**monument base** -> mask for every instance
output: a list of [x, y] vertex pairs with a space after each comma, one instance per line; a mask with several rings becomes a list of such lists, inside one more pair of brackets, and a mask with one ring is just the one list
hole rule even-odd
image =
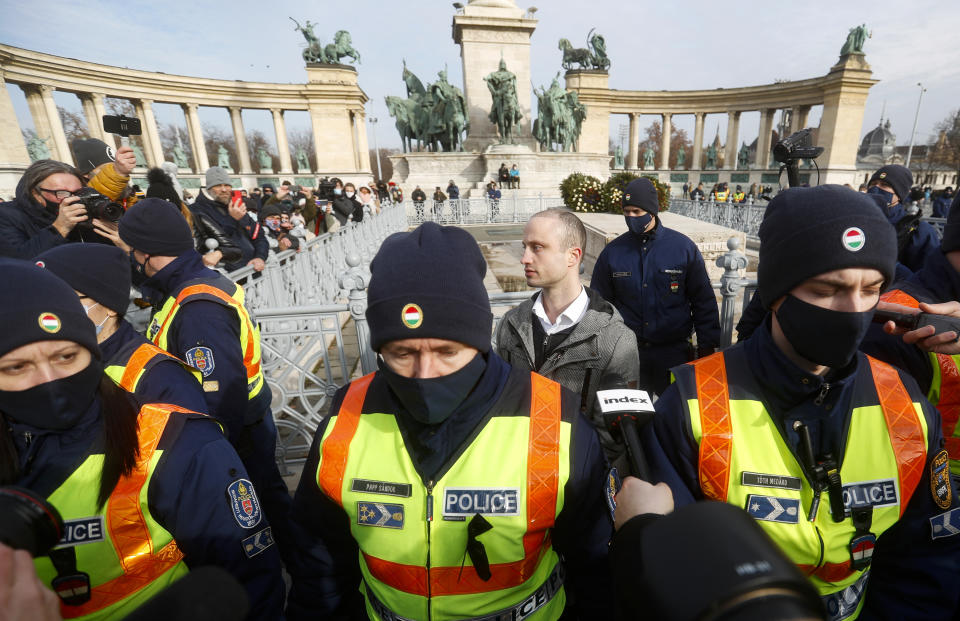
[[[389, 156], [394, 168], [393, 180], [402, 186], [407, 197], [418, 184], [427, 193], [439, 185], [444, 192], [451, 179], [457, 184], [463, 197], [482, 197], [485, 193], [487, 183], [498, 180], [498, 170], [503, 163], [509, 168], [516, 164], [519, 170], [519, 188], [508, 190], [519, 192], [520, 196], [558, 196], [560, 182], [572, 172], [581, 172], [605, 180], [610, 174], [609, 166], [610, 156], [602, 154], [535, 152], [522, 145], [497, 145], [485, 153], [471, 152], [455, 152], [447, 153], [415, 152]], [[500, 187], [501, 191], [508, 191], [507, 187]]]

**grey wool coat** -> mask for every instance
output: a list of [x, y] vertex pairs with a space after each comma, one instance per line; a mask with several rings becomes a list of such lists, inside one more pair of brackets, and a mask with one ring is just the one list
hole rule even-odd
[[636, 387], [639, 380], [639, 361], [635, 334], [625, 324], [615, 307], [589, 288], [585, 288], [589, 298], [588, 310], [573, 330], [543, 363], [540, 369], [534, 369], [533, 321], [538, 321], [532, 310], [539, 292], [505, 314], [499, 324], [496, 335], [496, 352], [511, 365], [522, 369], [536, 371], [580, 395], [584, 404], [584, 413], [595, 426], [608, 459], [612, 464], [626, 452], [621, 439], [615, 439], [604, 426], [595, 397], [597, 389]]

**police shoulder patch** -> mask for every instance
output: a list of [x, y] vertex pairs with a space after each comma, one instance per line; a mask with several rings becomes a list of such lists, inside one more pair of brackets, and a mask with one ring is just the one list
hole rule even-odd
[[616, 507], [615, 497], [621, 486], [621, 480], [616, 467], [612, 467], [606, 476], [604, 490], [605, 497], [612, 520], [614, 518]]
[[202, 373], [203, 377], [208, 377], [213, 371], [215, 367], [215, 363], [212, 350], [208, 347], [197, 346], [185, 352], [185, 361], [191, 366], [195, 368]]
[[954, 536], [960, 534], [960, 507], [930, 518], [931, 532], [931, 539], [936, 539]]
[[950, 508], [953, 502], [953, 493], [949, 468], [949, 456], [947, 450], [940, 450], [931, 461], [930, 470], [930, 482], [932, 498], [939, 508], [945, 510]]
[[785, 498], [752, 494], [747, 497], [745, 509], [756, 520], [784, 523], [798, 523], [800, 503], [799, 499]]
[[271, 527], [267, 527], [243, 539], [241, 542], [244, 552], [248, 558], [254, 557], [267, 549], [274, 544]]
[[261, 507], [252, 483], [246, 479], [238, 479], [230, 484], [227, 489], [227, 493], [235, 519], [240, 526], [247, 529], [253, 528], [259, 524], [262, 518]]

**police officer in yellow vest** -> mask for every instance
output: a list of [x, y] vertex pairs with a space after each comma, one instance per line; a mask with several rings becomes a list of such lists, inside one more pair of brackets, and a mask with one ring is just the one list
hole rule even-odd
[[4, 283], [0, 290], [0, 424], [0, 485], [18, 485], [45, 497], [61, 514], [66, 524], [60, 544], [47, 555], [34, 560], [39, 579], [61, 597], [60, 613], [64, 618], [121, 619], [196, 566], [214, 565], [225, 568], [244, 585], [250, 598], [253, 619], [281, 619], [284, 594], [279, 555], [255, 490], [240, 460], [213, 419], [172, 405], [134, 406], [128, 395], [106, 376], [94, 329], [74, 291], [49, 271], [22, 260], [0, 259]]
[[105, 372], [118, 386], [132, 393], [140, 404], [153, 403], [174, 404], [199, 413], [208, 413], [200, 383], [201, 373], [148, 341], [123, 318], [129, 304], [131, 281], [130, 262], [127, 253], [119, 248], [102, 244], [69, 244], [56, 247], [37, 256], [35, 260], [38, 265], [48, 270], [69, 284], [77, 293], [88, 317], [95, 326], [97, 340], [105, 365]]
[[303, 544], [302, 564], [295, 569], [287, 614], [290, 619], [342, 618], [401, 619], [558, 619], [565, 610], [571, 619], [606, 619], [611, 613], [606, 553], [612, 522], [605, 496], [608, 472], [596, 432], [579, 412], [579, 396], [542, 376], [512, 368], [491, 350], [492, 315], [483, 279], [487, 267], [474, 239], [462, 229], [425, 223], [416, 230], [389, 236], [372, 262], [367, 315], [374, 350], [380, 353], [380, 370], [350, 383], [334, 397], [328, 418], [319, 427], [295, 498], [294, 521], [310, 535]]
[[[868, 333], [863, 345], [863, 351], [909, 372], [941, 414], [946, 445], [950, 458], [950, 469], [955, 477], [960, 477], [960, 352], [960, 345], [947, 334], [907, 343], [898, 336], [887, 336], [879, 326], [874, 326]], [[884, 301], [913, 309], [946, 311], [960, 299], [960, 202], [954, 199], [942, 239], [940, 251], [929, 256], [921, 269], [899, 282], [882, 297]], [[903, 308], [890, 308], [894, 310], [912, 312]]]
[[646, 439], [653, 468], [672, 487], [678, 506], [703, 498], [725, 501], [746, 509], [820, 590], [828, 619], [952, 619], [960, 596], [960, 538], [945, 517], [956, 505], [938, 415], [909, 374], [857, 352], [882, 292], [894, 275], [896, 235], [872, 200], [844, 187], [828, 186], [786, 189], [771, 201], [760, 229], [759, 293], [770, 314], [750, 338], [718, 354], [673, 369], [676, 381], [658, 402], [654, 428]]
[[271, 391], [261, 371], [259, 328], [252, 320], [244, 306], [244, 293], [241, 286], [206, 266], [195, 249], [191, 230], [178, 210], [162, 199], [150, 198], [138, 202], [127, 211], [119, 225], [120, 238], [132, 248], [131, 256], [136, 268], [148, 278], [139, 286], [144, 296], [156, 309], [145, 336], [156, 345], [200, 371], [208, 412], [224, 426], [228, 438], [240, 456], [258, 490], [267, 515], [273, 524], [285, 561], [289, 563], [293, 548], [292, 533], [288, 525], [291, 499], [275, 461], [277, 433], [271, 410]]

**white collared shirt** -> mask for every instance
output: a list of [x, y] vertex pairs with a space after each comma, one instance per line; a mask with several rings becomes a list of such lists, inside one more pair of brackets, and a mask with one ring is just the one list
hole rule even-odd
[[578, 323], [584, 316], [588, 308], [589, 302], [589, 298], [584, 287], [581, 285], [581, 292], [567, 308], [559, 314], [555, 323], [551, 323], [543, 306], [542, 300], [543, 296], [542, 291], [538, 294], [531, 311], [540, 322], [546, 335], [551, 335], [566, 329]]

